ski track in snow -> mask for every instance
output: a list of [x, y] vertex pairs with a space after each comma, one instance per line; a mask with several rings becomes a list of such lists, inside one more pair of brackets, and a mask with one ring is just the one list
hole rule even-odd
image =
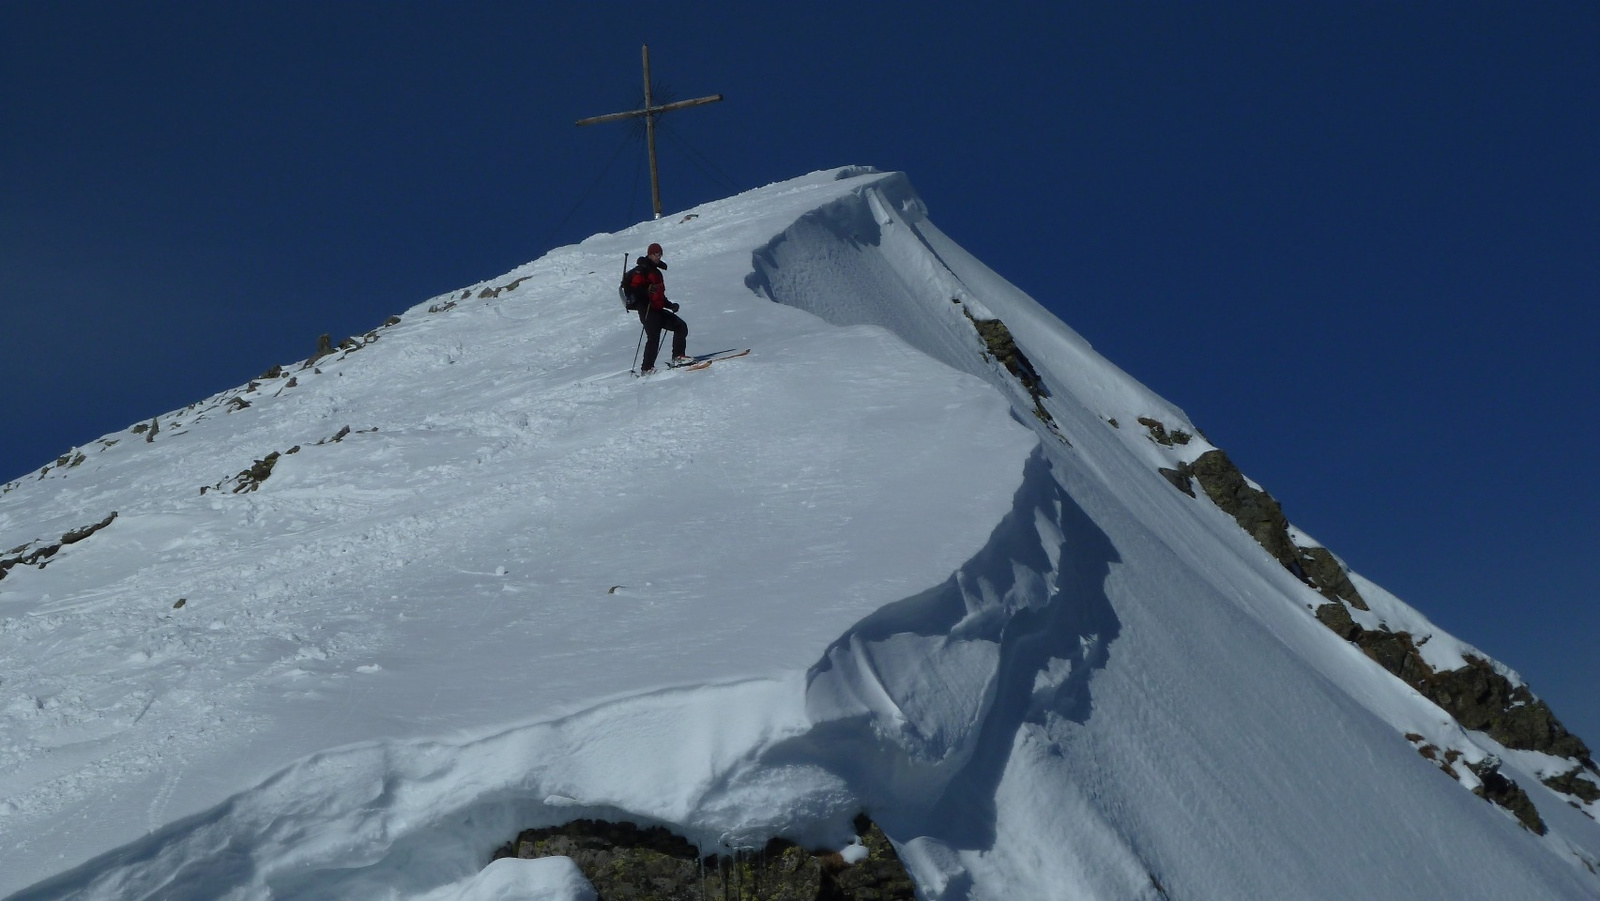
[[[1600, 898], [1600, 881], [1580, 865], [1600, 860], [1600, 831], [1529, 776], [1558, 764], [1466, 733], [1305, 614], [1305, 590], [1216, 508], [1180, 496], [1154, 471], [1208, 448], [1162, 449], [1133, 426], [1141, 415], [1196, 432], [1191, 423], [935, 229], [904, 177], [847, 170], [809, 176], [556, 251], [503, 277], [423, 303], [350, 349], [159, 418], [156, 436], [125, 431], [84, 448], [85, 461], [19, 480], [0, 499], [0, 548], [38, 547], [117, 512], [107, 528], [0, 582], [0, 889], [19, 898], [399, 898], [584, 897], [588, 886], [558, 865], [506, 861], [480, 872], [488, 851], [523, 828], [600, 815], [672, 825], [706, 848], [758, 846], [774, 833], [842, 848], [863, 805], [886, 827], [929, 898], [1383, 897], [1504, 898], [1533, 886], [1550, 898]], [[634, 380], [623, 357], [639, 334], [611, 287], [623, 255], [658, 239], [667, 246], [669, 291], [691, 325], [690, 352], [755, 347], [750, 356], [700, 372]], [[1545, 810], [1553, 833], [1538, 840], [1442, 775], [1399, 736], [1409, 730], [1445, 746], [1499, 754]], [[988, 355], [967, 317], [1003, 319], [1053, 391], [1038, 404]], [[1376, 619], [1428, 637], [1429, 663], [1449, 669], [1473, 651], [1362, 579]], [[236, 492], [242, 472], [279, 453], [257, 490]]]

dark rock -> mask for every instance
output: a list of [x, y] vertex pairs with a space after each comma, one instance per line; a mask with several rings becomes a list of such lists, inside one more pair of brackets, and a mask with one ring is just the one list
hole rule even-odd
[[1434, 764], [1443, 772], [1459, 783], [1460, 775], [1454, 768], [1452, 764], [1461, 756], [1459, 751], [1452, 750], [1441, 753], [1437, 746], [1425, 742], [1422, 736], [1415, 733], [1408, 733], [1405, 737], [1416, 746], [1420, 755]]
[[1528, 795], [1522, 788], [1499, 772], [1499, 761], [1492, 757], [1478, 764], [1468, 764], [1468, 768], [1478, 776], [1483, 785], [1473, 790], [1475, 794], [1511, 812], [1523, 826], [1537, 835], [1546, 835], [1547, 828]]
[[1362, 648], [1372, 659], [1440, 707], [1466, 729], [1484, 732], [1507, 748], [1537, 751], [1575, 760], [1586, 766], [1593, 766], [1589, 748], [1558, 721], [1546, 703], [1536, 697], [1524, 686], [1514, 685], [1483, 659], [1468, 655], [1466, 667], [1438, 673], [1425, 663], [1410, 633], [1363, 629], [1351, 623], [1356, 632], [1353, 638], [1332, 612], [1324, 615], [1325, 606], [1317, 611], [1319, 620]]
[[235, 478], [236, 485], [232, 493], [246, 493], [257, 490], [260, 486], [271, 474], [281, 454], [275, 451], [263, 458], [255, 461], [250, 468], [241, 472]]
[[1310, 584], [1330, 600], [1341, 600], [1360, 610], [1370, 610], [1369, 606], [1350, 580], [1344, 568], [1329, 550], [1322, 547], [1299, 548], [1301, 567]]
[[96, 524], [68, 532], [62, 536], [61, 543], [65, 545], [74, 544], [85, 539], [110, 525], [117, 517], [118, 513], [114, 511], [107, 517]]
[[1320, 605], [1314, 612], [1317, 619], [1341, 637], [1347, 640], [1353, 640], [1364, 631], [1355, 623], [1347, 607], [1343, 604], [1335, 601]]
[[0, 558], [0, 579], [3, 579], [12, 568], [23, 565], [43, 567], [66, 546], [80, 542], [108, 526], [116, 519], [118, 515], [114, 510], [108, 517], [96, 524], [69, 531], [63, 535], [58, 543], [43, 546], [28, 552], [31, 543], [22, 545], [14, 549], [4, 558]]
[[[863, 815], [856, 818], [855, 828], [870, 856], [854, 865], [846, 864], [837, 852], [823, 855], [824, 868], [823, 892], [816, 897], [820, 899], [857, 899], [910, 900], [916, 897], [915, 884], [887, 838], [880, 829]], [[832, 874], [835, 885], [830, 887], [828, 878]]]
[[1322, 547], [1304, 548], [1297, 546], [1289, 536], [1289, 524], [1278, 502], [1268, 493], [1251, 485], [1222, 450], [1214, 449], [1203, 454], [1192, 463], [1180, 465], [1180, 470], [1193, 476], [1216, 505], [1229, 515], [1291, 573], [1330, 600], [1346, 602], [1357, 609], [1368, 610], [1368, 606], [1331, 552]]
[[1191, 475], [1186, 466], [1181, 466], [1177, 469], [1159, 467], [1158, 472], [1180, 491], [1192, 498], [1196, 496], [1192, 483]]
[[1297, 576], [1304, 577], [1297, 550], [1288, 536], [1288, 523], [1277, 501], [1266, 492], [1252, 486], [1222, 450], [1214, 449], [1203, 454], [1189, 465], [1191, 472], [1207, 495], [1219, 508], [1235, 518], [1236, 522], [1276, 559]]
[[883, 833], [863, 816], [856, 823], [869, 857], [851, 866], [836, 852], [813, 853], [785, 840], [773, 838], [763, 849], [702, 857], [697, 847], [664, 828], [583, 819], [553, 828], [526, 830], [495, 852], [492, 858], [566, 856], [573, 860], [594, 887], [601, 901], [700, 901], [704, 899], [732, 898], [768, 901], [913, 901], [916, 887]]
[[1042, 380], [1027, 357], [1017, 346], [1007, 326], [999, 319], [980, 320], [973, 318], [969, 312], [968, 317], [983, 340], [990, 354], [1018, 379], [1034, 397], [1049, 396]]
[[310, 367], [323, 358], [335, 353], [330, 334], [325, 333], [318, 337], [317, 349], [315, 353], [302, 365], [302, 369]]
[[1432, 700], [1467, 729], [1482, 731], [1508, 748], [1538, 751], [1576, 760], [1587, 767], [1595, 767], [1588, 747], [1557, 720], [1547, 705], [1523, 686], [1515, 686], [1481, 658], [1467, 657], [1467, 666], [1440, 674], [1425, 663], [1409, 633], [1362, 629], [1343, 604], [1362, 610], [1370, 609], [1334, 556], [1325, 547], [1300, 548], [1289, 537], [1287, 521], [1278, 503], [1266, 492], [1251, 485], [1219, 448], [1162, 475], [1182, 490], [1184, 476], [1193, 476], [1216, 506], [1228, 513], [1288, 570], [1333, 602], [1315, 609], [1317, 619], [1343, 638], [1356, 642], [1373, 660]]
[[62, 544], [53, 544], [36, 549], [31, 553], [21, 558], [20, 563], [24, 565], [38, 565], [41, 569], [46, 562], [61, 550]]
[[1558, 792], [1578, 798], [1586, 803], [1592, 804], [1600, 800], [1600, 784], [1585, 777], [1585, 769], [1580, 766], [1566, 773], [1542, 780], [1545, 785]]
[[1190, 434], [1181, 430], [1175, 430], [1169, 434], [1163, 422], [1146, 417], [1141, 417], [1136, 421], [1147, 428], [1153, 441], [1167, 447], [1172, 447], [1176, 445], [1186, 445], [1193, 439]]
[[1545, 702], [1537, 698], [1524, 686], [1515, 686], [1482, 658], [1467, 656], [1467, 666], [1434, 675], [1422, 685], [1423, 693], [1448, 712], [1464, 727], [1484, 732], [1508, 748], [1538, 751], [1591, 764], [1589, 748], [1558, 721]]
[[19, 565], [22, 565], [23, 557], [19, 551], [27, 548], [26, 544], [18, 551], [13, 551], [11, 555], [4, 558], [0, 558], [0, 579], [4, 579], [12, 568]]
[[973, 325], [986, 346], [988, 354], [1005, 367], [1034, 400], [1033, 414], [1063, 441], [1067, 441], [1042, 401], [1051, 394], [1031, 362], [1016, 344], [1008, 328], [1000, 319], [977, 320], [966, 307], [962, 305], [962, 312]]
[[1411, 635], [1405, 632], [1392, 632], [1386, 629], [1362, 630], [1358, 627], [1357, 635], [1353, 639], [1364, 652], [1389, 672], [1426, 695], [1429, 682], [1436, 675], [1423, 659]]

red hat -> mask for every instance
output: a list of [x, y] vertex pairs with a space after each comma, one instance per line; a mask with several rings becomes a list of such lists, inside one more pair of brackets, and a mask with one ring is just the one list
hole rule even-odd
[[651, 243], [648, 248], [646, 255], [659, 254], [663, 253], [663, 249], [659, 243]]

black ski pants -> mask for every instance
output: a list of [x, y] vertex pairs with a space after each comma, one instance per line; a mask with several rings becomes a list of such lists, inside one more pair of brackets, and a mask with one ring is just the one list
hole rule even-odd
[[639, 316], [646, 335], [646, 340], [641, 370], [653, 369], [659, 352], [661, 331], [666, 330], [672, 332], [672, 356], [676, 357], [685, 355], [688, 330], [687, 324], [673, 312], [663, 308], [658, 310], [640, 310]]

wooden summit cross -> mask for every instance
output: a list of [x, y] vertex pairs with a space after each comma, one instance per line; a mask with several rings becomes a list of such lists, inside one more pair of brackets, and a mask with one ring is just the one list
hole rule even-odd
[[645, 117], [654, 217], [659, 220], [662, 215], [655, 144], [655, 120], [659, 115], [669, 111], [722, 101], [723, 95], [719, 94], [657, 106], [653, 106], [648, 45], [642, 45], [644, 96], [644, 108], [577, 120], [575, 124], [581, 126], [636, 117]]

